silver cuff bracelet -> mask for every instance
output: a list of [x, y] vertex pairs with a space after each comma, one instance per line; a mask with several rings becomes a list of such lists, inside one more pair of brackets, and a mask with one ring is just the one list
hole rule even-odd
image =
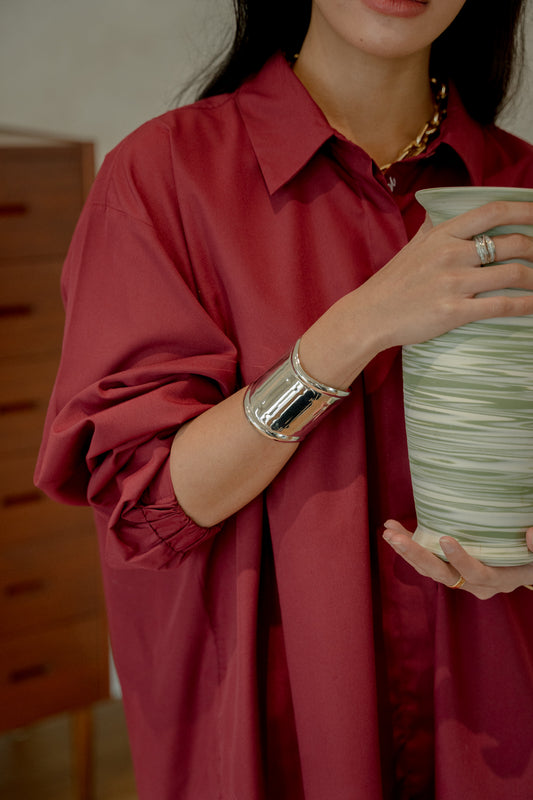
[[349, 391], [336, 389], [320, 383], [307, 374], [302, 368], [299, 357], [299, 341], [298, 339], [290, 356], [284, 358], [249, 386], [244, 396], [244, 410], [247, 418], [254, 427], [265, 436], [287, 442], [297, 442], [302, 440], [316, 425], [321, 417], [339, 400], [349, 395]]

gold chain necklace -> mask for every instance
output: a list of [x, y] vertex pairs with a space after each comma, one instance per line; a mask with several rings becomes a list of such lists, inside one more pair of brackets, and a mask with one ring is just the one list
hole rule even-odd
[[386, 172], [393, 164], [403, 160], [408, 157], [413, 157], [421, 154], [426, 150], [430, 142], [439, 131], [442, 122], [446, 116], [447, 108], [448, 89], [446, 84], [439, 82], [435, 78], [431, 78], [431, 83], [433, 95], [434, 107], [434, 112], [432, 116], [425, 124], [415, 138], [401, 150], [397, 157], [392, 161], [379, 167], [381, 172]]
[[[398, 155], [394, 160], [379, 167], [380, 171], [384, 173], [395, 163], [403, 160], [408, 157], [413, 157], [421, 154], [426, 150], [430, 142], [440, 130], [441, 123], [445, 119], [447, 111], [448, 89], [447, 84], [443, 82], [439, 82], [435, 77], [430, 79], [433, 98], [434, 109], [432, 117], [427, 121], [414, 139], [400, 151]], [[293, 66], [299, 57], [299, 52], [292, 55], [291, 65]]]

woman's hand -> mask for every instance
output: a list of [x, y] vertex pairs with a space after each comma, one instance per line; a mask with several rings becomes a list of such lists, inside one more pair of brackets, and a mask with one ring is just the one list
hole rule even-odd
[[520, 234], [501, 234], [493, 237], [496, 247], [496, 260], [514, 262], [481, 268], [473, 237], [494, 227], [509, 224], [533, 225], [533, 203], [492, 202], [435, 226], [427, 220], [415, 236], [396, 256], [367, 282], [363, 289], [370, 290], [379, 303], [381, 315], [382, 346], [411, 344], [423, 341], [475, 320], [533, 313], [533, 296], [506, 296], [476, 297], [479, 293], [500, 291], [506, 288], [533, 289], [533, 270], [515, 259], [533, 260], [533, 237]]
[[[300, 354], [304, 368], [318, 380], [341, 389], [349, 386], [364, 367], [379, 351], [395, 346], [422, 342], [470, 322], [483, 319], [533, 314], [533, 269], [517, 260], [533, 261], [533, 237], [522, 234], [501, 234], [494, 237], [497, 261], [511, 262], [481, 267], [473, 236], [503, 225], [533, 225], [533, 203], [497, 201], [490, 203], [435, 226], [428, 219], [409, 243], [362, 285], [336, 302], [302, 336]], [[528, 295], [477, 297], [484, 292], [500, 292], [507, 288], [530, 290]]]
[[[428, 550], [412, 540], [412, 535], [398, 521], [390, 520], [385, 523], [384, 538], [396, 552], [420, 574], [428, 577], [451, 588], [463, 577], [465, 582], [459, 587], [480, 599], [487, 599], [499, 593], [509, 593], [521, 586], [533, 584], [533, 563], [528, 565], [504, 567], [494, 567], [488, 566], [469, 555], [453, 537], [445, 536], [440, 539], [441, 546], [449, 564], [442, 560]], [[529, 550], [533, 553], [533, 526], [526, 531], [526, 539]]]

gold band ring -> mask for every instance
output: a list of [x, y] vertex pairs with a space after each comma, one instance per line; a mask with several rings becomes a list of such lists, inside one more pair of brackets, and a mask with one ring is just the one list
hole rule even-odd
[[463, 576], [459, 576], [458, 580], [452, 585], [447, 588], [454, 589], [460, 589], [466, 582], [465, 578]]

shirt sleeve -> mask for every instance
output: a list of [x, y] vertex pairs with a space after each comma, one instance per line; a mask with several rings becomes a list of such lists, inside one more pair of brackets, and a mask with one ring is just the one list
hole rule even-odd
[[54, 499], [61, 502], [90, 505], [107, 520], [106, 555], [115, 566], [128, 562], [145, 568], [163, 568], [176, 564], [187, 550], [216, 533], [221, 526], [208, 529], [198, 527], [179, 506], [171, 484], [168, 461], [171, 444], [179, 426], [236, 391], [236, 349], [220, 320], [214, 320], [203, 307], [179, 213], [179, 204], [165, 137], [159, 133], [156, 142], [142, 135], [136, 145], [120, 148], [104, 163], [76, 229], [63, 271], [62, 288], [66, 317], [62, 357], [50, 403], [34, 482]]

